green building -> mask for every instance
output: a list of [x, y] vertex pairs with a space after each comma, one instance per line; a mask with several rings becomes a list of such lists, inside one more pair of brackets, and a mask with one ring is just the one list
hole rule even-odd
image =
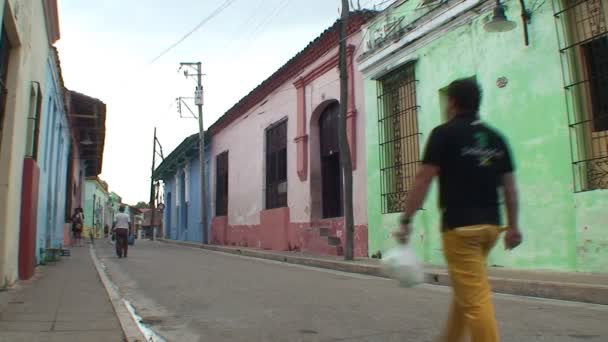
[[[523, 0], [529, 20], [523, 22], [520, 2], [511, 0], [503, 3], [508, 23], [492, 19], [497, 2], [477, 0], [452, 1], [411, 0], [397, 1], [370, 23], [366, 32], [358, 67], [365, 74], [366, 128], [368, 163], [369, 249], [371, 255], [393, 245], [391, 234], [398, 226], [398, 214], [402, 209], [431, 129], [445, 121], [446, 98], [444, 90], [453, 79], [474, 77], [483, 88], [484, 94], [481, 110], [482, 120], [501, 130], [509, 140], [516, 160], [521, 206], [520, 224], [525, 234], [524, 245], [509, 253], [499, 246], [490, 257], [490, 265], [516, 268], [600, 272], [608, 272], [608, 9], [608, 0]], [[437, 203], [437, 184], [434, 184], [423, 210], [416, 216], [414, 241], [418, 254], [431, 264], [443, 264]]]
[[104, 236], [104, 230], [106, 225], [111, 226], [111, 203], [109, 200], [108, 184], [97, 177], [91, 177], [86, 179], [84, 207], [84, 213], [85, 217], [84, 224], [83, 236], [89, 238], [92, 231], [94, 238], [100, 238]]

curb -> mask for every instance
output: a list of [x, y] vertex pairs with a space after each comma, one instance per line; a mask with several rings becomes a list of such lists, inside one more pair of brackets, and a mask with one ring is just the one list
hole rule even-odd
[[145, 342], [146, 338], [139, 328], [138, 324], [134, 321], [133, 317], [120, 296], [117, 290], [113, 288], [113, 285], [105, 271], [104, 271], [92, 245], [90, 246], [90, 254], [98, 274], [105, 288], [113, 307], [122, 329], [126, 342]]
[[[608, 286], [588, 284], [553, 282], [549, 281], [493, 277], [489, 277], [492, 286], [493, 292], [506, 294], [586, 303], [608, 305]], [[328, 269], [350, 273], [355, 273], [380, 277], [386, 277], [380, 266], [372, 265], [367, 265], [344, 261], [327, 260], [295, 255], [285, 255], [250, 249], [243, 249], [213, 245], [204, 245], [193, 243], [160, 239], [156, 241], [174, 245], [190, 247], [219, 252], [300, 265]], [[425, 272], [425, 283], [434, 285], [449, 286], [450, 282], [447, 271], [428, 268]]]

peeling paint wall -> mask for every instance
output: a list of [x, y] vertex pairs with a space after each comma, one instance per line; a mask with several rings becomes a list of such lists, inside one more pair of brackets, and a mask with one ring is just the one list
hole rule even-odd
[[[406, 60], [416, 60], [417, 98], [422, 147], [434, 127], [442, 123], [441, 107], [439, 90], [458, 78], [475, 76], [483, 88], [484, 96], [481, 108], [482, 119], [502, 131], [509, 141], [515, 158], [521, 198], [521, 226], [525, 235], [525, 243], [515, 251], [506, 252], [501, 244], [494, 250], [489, 261], [491, 265], [528, 269], [544, 269], [604, 272], [608, 271], [607, 225], [608, 190], [574, 194], [573, 188], [568, 123], [561, 66], [553, 12], [550, 3], [546, 3], [535, 13], [529, 26], [530, 46], [526, 47], [523, 42], [519, 3], [507, 0], [507, 16], [517, 22], [517, 29], [504, 33], [488, 33], [483, 28], [484, 21], [491, 12], [491, 7], [486, 6], [468, 22], [463, 14], [457, 17], [462, 23], [454, 21], [444, 25], [455, 25], [448, 30], [441, 28], [435, 30], [436, 37], [428, 40], [421, 39], [410, 44], [418, 48], [403, 47], [366, 71], [366, 85], [365, 89], [367, 120], [369, 246], [371, 255], [395, 245], [390, 233], [398, 227], [398, 214], [381, 214], [378, 132], [377, 83], [373, 78]], [[437, 209], [437, 184], [434, 184], [422, 211], [416, 216], [414, 241], [418, 254], [431, 264], [444, 264], [439, 229], [439, 213]], [[386, 15], [384, 20], [403, 16], [406, 23], [423, 13], [412, 8], [419, 2], [409, 1]], [[497, 80], [502, 77], [509, 81], [505, 88], [497, 87]], [[369, 55], [380, 53], [381, 49]], [[381, 19], [373, 28], [381, 24]]]
[[608, 272], [608, 191], [597, 191], [581, 193], [575, 195], [576, 220], [576, 262], [577, 270], [588, 272]]
[[[325, 105], [340, 99], [340, 88], [338, 68], [332, 65], [338, 53], [338, 47], [332, 44], [323, 56], [313, 61], [308, 61], [306, 66], [299, 70], [299, 74], [281, 84], [279, 88], [239, 118], [214, 134], [211, 165], [212, 189], [216, 187], [215, 162], [218, 154], [229, 151], [228, 192], [228, 214], [226, 219], [216, 217], [214, 221], [214, 231], [217, 237], [216, 243], [240, 245], [283, 250], [298, 249], [323, 254], [342, 253], [338, 246], [328, 246], [328, 237], [319, 234], [319, 228], [325, 228], [326, 224], [318, 221], [321, 214], [321, 173], [318, 122]], [[287, 208], [274, 209], [284, 211], [279, 215], [273, 215], [272, 210], [267, 210], [265, 202], [266, 180], [266, 135], [265, 130], [272, 125], [287, 118]], [[353, 173], [354, 223], [358, 227], [357, 236], [363, 236], [367, 230], [367, 207], [365, 122], [366, 118], [363, 93], [363, 75], [356, 71], [353, 75], [353, 108], [356, 112], [356, 122], [353, 132], [356, 137], [356, 154], [357, 166]], [[304, 179], [300, 178], [298, 172], [298, 121], [300, 117], [306, 128], [304, 134], [308, 144], [304, 154], [307, 161]], [[303, 102], [299, 108], [297, 84], [309, 75], [315, 75], [304, 85]], [[357, 256], [367, 256], [367, 239], [358, 239]], [[358, 32], [349, 37], [348, 44], [354, 47], [360, 46], [362, 33]], [[332, 230], [336, 234], [341, 230]]]
[[0, 138], [0, 203], [0, 288], [14, 283], [18, 277], [18, 257], [22, 182], [23, 168], [27, 135], [26, 133], [32, 81], [41, 82], [44, 94], [47, 60], [49, 53], [49, 44], [46, 29], [43, 5], [43, 1], [0, 1], [0, 13], [12, 47], [10, 54], [7, 81], [7, 87], [10, 91], [7, 95], [2, 134]]
[[[163, 215], [164, 233], [166, 238], [170, 239], [195, 242], [202, 242], [202, 236], [200, 202], [200, 169], [198, 153], [187, 161], [178, 171], [180, 173], [187, 170], [189, 176], [184, 178], [188, 184], [186, 185], [187, 193], [182, 197], [187, 198], [187, 210], [184, 210], [184, 202], [180, 202], [178, 207], [176, 197], [181, 195], [180, 191], [176, 191], [177, 184], [175, 174], [171, 177], [163, 181], [164, 185], [164, 201], [165, 207]], [[207, 190], [206, 204], [207, 218], [208, 241], [212, 241], [211, 232], [213, 214], [212, 209], [212, 199], [211, 192]], [[211, 143], [206, 143], [205, 149], [206, 153], [206, 179], [207, 189], [210, 189], [210, 185], [211, 177], [209, 169], [210, 161]]]

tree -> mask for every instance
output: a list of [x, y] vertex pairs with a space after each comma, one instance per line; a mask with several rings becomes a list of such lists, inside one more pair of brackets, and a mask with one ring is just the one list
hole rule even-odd
[[148, 209], [149, 207], [149, 203], [148, 203], [142, 201], [138, 202], [135, 206], [135, 208], [140, 209]]
[[348, 18], [350, 13], [349, 0], [342, 0], [342, 10], [340, 24], [339, 66], [340, 72], [340, 102], [339, 125], [339, 138], [340, 160], [344, 183], [343, 193], [344, 197], [344, 210], [346, 237], [346, 243], [345, 260], [354, 260], [354, 227], [353, 204], [353, 173], [352, 162], [346, 128], [346, 120], [348, 105], [348, 85], [347, 42]]

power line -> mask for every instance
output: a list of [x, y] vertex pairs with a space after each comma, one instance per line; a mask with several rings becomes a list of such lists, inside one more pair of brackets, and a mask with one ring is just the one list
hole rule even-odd
[[257, 41], [259, 37], [263, 34], [266, 27], [268, 25], [290, 4], [291, 0], [283, 0], [269, 15], [256, 26], [249, 37], [249, 42], [243, 49], [243, 51], [248, 51], [249, 47], [253, 46], [253, 43]]
[[[256, 13], [260, 13], [263, 8], [268, 4], [264, 4], [265, 0], [258, 0], [257, 5], [250, 11], [251, 15], [246, 19], [248, 20], [243, 21], [236, 31], [240, 34], [232, 40], [227, 49], [229, 52], [230, 50], [232, 55], [235, 51], [234, 47], [241, 44], [242, 41], [247, 38], [247, 35], [241, 33], [244, 32], [250, 32], [250, 28], [256, 23]], [[267, 11], [265, 8], [264, 10], [265, 14]]]
[[163, 56], [181, 43], [194, 33], [213, 18], [218, 15], [235, 2], [237, 0], [227, 0], [223, 3], [209, 15], [205, 18], [192, 29], [176, 42], [161, 52], [157, 57], [153, 59], [150, 63], [151, 64], [155, 62]]

